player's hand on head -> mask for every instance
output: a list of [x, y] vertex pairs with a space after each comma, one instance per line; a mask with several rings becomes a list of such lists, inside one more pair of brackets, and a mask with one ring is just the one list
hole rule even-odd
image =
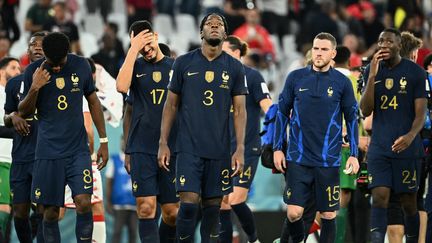
[[158, 157], [158, 163], [159, 167], [164, 169], [167, 171], [171, 171], [169, 170], [170, 156], [170, 150], [167, 144], [159, 144]]
[[130, 156], [129, 154], [125, 154], [125, 156], [124, 167], [127, 173], [130, 174]]
[[136, 34], [132, 31], [130, 35], [131, 49], [135, 50], [137, 52], [141, 51], [144, 47], [146, 42], [145, 36], [144, 36], [148, 31], [149, 30], [144, 30], [137, 34]]
[[108, 144], [106, 143], [101, 143], [97, 154], [97, 159], [98, 169], [101, 170], [105, 167], [107, 163], [109, 158], [108, 157]]
[[276, 169], [281, 172], [284, 173], [285, 173], [286, 166], [286, 162], [284, 153], [281, 151], [274, 151], [273, 156], [274, 164]]
[[51, 77], [50, 73], [43, 67], [46, 61], [43, 61], [41, 65], [35, 70], [32, 77], [33, 79], [32, 86], [36, 88], [36, 89], [40, 89], [42, 87], [47, 84]]
[[15, 114], [11, 116], [11, 118], [13, 126], [17, 133], [21, 135], [21, 136], [25, 136], [29, 135], [30, 131], [30, 126], [27, 122], [26, 120]]
[[352, 156], [350, 156], [347, 161], [346, 164], [344, 171], [345, 174], [350, 175], [354, 175], [358, 173], [360, 166], [357, 158]]
[[242, 173], [244, 165], [244, 150], [239, 150], [237, 149], [235, 153], [232, 155], [231, 164], [231, 165], [233, 172], [231, 176], [232, 177], [233, 177]]
[[396, 140], [392, 146], [392, 151], [396, 153], [399, 153], [403, 151], [408, 148], [414, 139], [415, 137], [408, 133], [402, 136], [401, 136], [397, 139]]

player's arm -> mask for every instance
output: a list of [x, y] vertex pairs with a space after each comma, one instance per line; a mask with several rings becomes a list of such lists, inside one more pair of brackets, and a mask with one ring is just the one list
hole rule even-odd
[[[96, 92], [92, 92], [90, 95], [86, 96], [88, 103], [91, 116], [98, 132], [98, 134], [101, 140], [100, 143], [100, 147], [97, 154], [98, 169], [101, 170], [107, 164], [108, 160], [108, 144], [105, 126], [105, 123], [101, 105], [99, 100], [96, 94]], [[102, 162], [100, 164], [99, 161], [100, 158], [102, 158]]]
[[293, 106], [294, 99], [294, 95], [293, 84], [294, 74], [291, 73], [287, 78], [283, 89], [280, 95], [279, 94], [278, 111], [276, 117], [275, 125], [273, 146], [274, 156], [274, 160], [275, 168], [283, 173], [286, 166], [285, 156], [283, 152], [283, 147], [284, 143], [287, 139], [287, 126], [289, 122], [290, 113]]
[[177, 94], [169, 90], [166, 101], [164, 105], [162, 116], [161, 127], [161, 131], [160, 135], [159, 144], [158, 158], [159, 166], [169, 171], [170, 151], [168, 145], [168, 140], [171, 129], [175, 121], [176, 116], [178, 108], [180, 102], [180, 98], [179, 94]]
[[396, 140], [392, 146], [392, 151], [398, 153], [399, 153], [408, 148], [419, 132], [420, 132], [424, 125], [425, 119], [425, 115], [427, 111], [427, 99], [425, 98], [418, 98], [416, 99], [415, 100], [415, 117], [413, 121], [412, 126], [409, 132], [406, 134], [402, 136], [397, 139]]
[[236, 150], [232, 158], [232, 168], [236, 170], [233, 172], [232, 177], [242, 172], [244, 164], [244, 153], [245, 147], [244, 149], [245, 134], [247, 114], [246, 107], [246, 95], [237, 95], [233, 97], [233, 118], [236, 140]]
[[[127, 101], [125, 104], [125, 108], [123, 122], [123, 140], [125, 147], [127, 144], [129, 131], [131, 123], [132, 113], [132, 105], [130, 105]], [[124, 166], [127, 172], [130, 173], [130, 158], [129, 154], [125, 154], [125, 162]]]
[[51, 76], [48, 71], [43, 68], [45, 61], [41, 63], [41, 66], [36, 69], [33, 74], [26, 72], [25, 77], [26, 79], [26, 75], [32, 75], [32, 82], [27, 94], [24, 99], [20, 102], [18, 107], [18, 111], [21, 117], [26, 118], [31, 116], [35, 113], [37, 100], [39, 91], [49, 80]]
[[366, 87], [361, 98], [360, 105], [361, 110], [362, 114], [366, 117], [370, 115], [373, 111], [374, 107], [374, 97], [375, 79], [378, 72], [379, 66], [380, 61], [383, 59], [381, 53], [381, 51], [377, 51], [379, 52], [375, 53], [371, 61], [370, 66], [369, 73], [367, 77], [367, 82]]
[[89, 144], [90, 154], [93, 154], [94, 152], [94, 136], [93, 121], [90, 112], [83, 112], [84, 122], [84, 124], [88, 138]]
[[131, 42], [131, 46], [128, 51], [125, 60], [120, 69], [116, 79], [116, 85], [117, 91], [123, 93], [127, 93], [131, 85], [134, 66], [136, 60], [138, 56], [140, 51], [144, 48], [146, 41], [143, 36], [149, 31], [145, 30], [134, 36], [133, 31], [130, 36]]
[[267, 113], [268, 110], [272, 104], [272, 100], [269, 98], [264, 98], [266, 99], [262, 99], [259, 103], [261, 108], [264, 113]]

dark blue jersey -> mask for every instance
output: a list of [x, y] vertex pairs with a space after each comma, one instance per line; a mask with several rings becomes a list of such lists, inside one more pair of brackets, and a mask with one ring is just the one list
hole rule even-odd
[[[167, 88], [169, 80], [169, 73], [172, 67], [173, 58], [165, 57], [157, 63], [150, 63], [146, 61], [141, 57], [135, 62], [130, 90], [127, 102], [133, 106], [131, 123], [126, 151], [126, 153], [132, 153], [139, 152], [157, 155], [158, 151], [162, 113], [164, 104], [167, 96]], [[175, 136], [177, 131], [176, 125], [174, 123], [169, 140], [169, 147], [173, 148], [175, 140]]]
[[[247, 122], [246, 124], [245, 147], [245, 155], [254, 154], [260, 154], [261, 148], [261, 144], [259, 132], [261, 131], [260, 126], [261, 125], [260, 118], [260, 114], [261, 110], [260, 101], [267, 98], [270, 98], [269, 90], [265, 81], [261, 74], [256, 70], [245, 65], [244, 66], [245, 70], [245, 74], [249, 93], [246, 97]], [[234, 152], [236, 148], [236, 140], [235, 133], [232, 116], [233, 113], [231, 109], [231, 119], [230, 123], [231, 139], [231, 152]]]
[[[426, 85], [427, 77], [425, 71], [415, 63], [407, 59], [402, 59], [400, 63], [390, 69], [381, 61], [378, 72], [375, 78], [374, 109], [373, 112], [373, 130], [370, 144], [367, 153], [381, 155], [393, 158], [410, 158], [414, 157], [418, 158], [423, 156], [423, 151], [420, 137], [418, 134], [408, 148], [400, 153], [396, 153], [392, 151], [392, 146], [397, 138], [408, 133], [411, 129], [415, 116], [415, 98], [427, 98]], [[365, 71], [365, 80], [367, 80], [369, 75], [369, 65]]]
[[[16, 132], [14, 133], [13, 142], [12, 157], [13, 163], [19, 164], [25, 163], [29, 163], [34, 162], [35, 156], [35, 151], [38, 128], [37, 118], [36, 115], [25, 120], [30, 126], [30, 134], [27, 136], [21, 136]], [[7, 82], [5, 90], [6, 94], [6, 102], [4, 108], [7, 115], [18, 110], [18, 105], [20, 101], [23, 97], [24, 87], [24, 73], [11, 79]]]
[[[38, 97], [36, 104], [39, 126], [36, 150], [36, 159], [58, 159], [63, 158], [80, 153], [89, 153], [88, 143], [86, 131], [84, 126], [83, 111], [83, 95], [88, 96], [94, 92], [95, 88], [89, 63], [85, 58], [71, 54], [68, 54], [66, 63], [58, 74], [50, 71], [51, 78], [46, 85], [39, 90]], [[26, 95], [32, 83], [32, 76], [36, 68], [40, 66], [44, 59], [30, 64], [25, 71], [24, 76], [25, 87], [24, 94]]]
[[228, 157], [230, 153], [229, 115], [233, 96], [247, 94], [247, 87], [243, 65], [237, 60], [224, 52], [214, 60], [210, 61], [202, 54], [201, 49], [196, 49], [176, 59], [173, 66], [172, 76], [169, 86], [169, 90], [180, 96], [180, 103], [178, 113], [179, 130], [176, 144], [179, 152], [186, 152], [203, 158], [214, 159], [224, 159]]
[[331, 68], [326, 72], [315, 72], [310, 65], [308, 67], [293, 71], [288, 76], [283, 90], [279, 97], [279, 110], [276, 122], [274, 150], [282, 150], [283, 139], [286, 135], [286, 128], [289, 121], [289, 130], [288, 147], [286, 155], [287, 162], [288, 161], [308, 166], [319, 167], [339, 167], [341, 160], [342, 130], [342, 114], [346, 120], [347, 130], [350, 140], [351, 156], [357, 156], [358, 134], [357, 112], [358, 108], [351, 82], [348, 78], [341, 73]]

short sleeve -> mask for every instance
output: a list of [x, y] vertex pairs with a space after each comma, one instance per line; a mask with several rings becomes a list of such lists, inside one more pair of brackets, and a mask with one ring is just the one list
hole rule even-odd
[[178, 58], [174, 63], [171, 70], [169, 74], [170, 77], [168, 87], [169, 90], [177, 94], [183, 93], [182, 92], [183, 78], [183, 72], [181, 68], [181, 58]]
[[241, 62], [238, 62], [239, 66], [232, 69], [237, 71], [234, 79], [234, 84], [231, 93], [232, 96], [241, 95], [246, 95], [248, 94], [247, 79], [246, 79], [244, 66], [239, 63]]
[[418, 73], [417, 71], [416, 74], [416, 80], [414, 90], [414, 97], [415, 99], [420, 98], [427, 98], [427, 91], [425, 83], [427, 84], [428, 83], [428, 79], [426, 73], [423, 69], [419, 69]]
[[249, 83], [249, 87], [248, 87], [250, 95], [253, 95], [254, 100], [257, 104], [258, 103], [262, 100], [268, 98], [270, 98], [269, 90], [265, 81], [263, 77], [258, 71], [254, 70], [251, 74], [249, 80], [248, 78]]
[[4, 106], [5, 114], [9, 114], [17, 110], [19, 102], [19, 98], [17, 90], [17, 86], [23, 89], [20, 93], [22, 93], [24, 88], [24, 83], [22, 80], [16, 79], [15, 78], [8, 81], [5, 88], [6, 97], [6, 101]]
[[95, 83], [92, 74], [91, 70], [90, 65], [86, 59], [81, 59], [83, 60], [81, 61], [86, 63], [82, 65], [83, 67], [83, 72], [85, 73], [84, 78], [83, 91], [85, 96], [87, 96], [91, 94], [95, 91]]

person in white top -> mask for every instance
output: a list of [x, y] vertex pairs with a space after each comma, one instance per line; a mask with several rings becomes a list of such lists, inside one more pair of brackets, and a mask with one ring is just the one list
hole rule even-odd
[[[5, 242], [6, 240], [5, 236], [6, 232], [6, 228], [10, 221], [11, 203], [11, 197], [9, 180], [10, 170], [12, 160], [11, 156], [12, 146], [12, 138], [5, 138], [1, 137], [0, 140], [0, 242]], [[10, 57], [6, 57], [0, 60], [0, 104], [2, 107], [4, 106], [6, 99], [5, 87], [8, 80], [20, 74], [21, 71], [18, 59]], [[0, 111], [0, 117], [4, 117], [4, 109], [2, 108]], [[3, 119], [0, 119], [0, 126], [4, 128], [4, 123]]]

